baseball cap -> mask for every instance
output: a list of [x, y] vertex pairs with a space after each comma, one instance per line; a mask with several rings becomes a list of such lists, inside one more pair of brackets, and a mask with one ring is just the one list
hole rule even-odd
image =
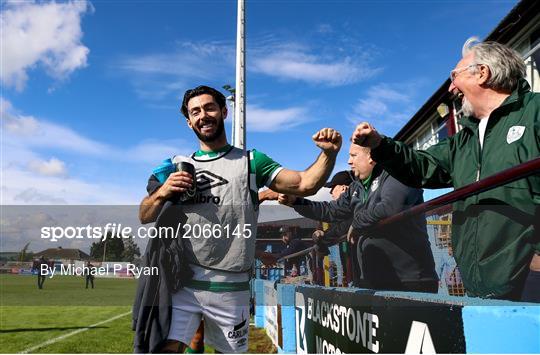
[[335, 187], [337, 185], [345, 185], [347, 186], [351, 184], [353, 180], [351, 172], [347, 170], [343, 171], [341, 171], [335, 174], [330, 181], [325, 184], [324, 187], [331, 188]]

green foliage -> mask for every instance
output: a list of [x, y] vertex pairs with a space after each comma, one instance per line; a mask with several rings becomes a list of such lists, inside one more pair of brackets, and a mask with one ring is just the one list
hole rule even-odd
[[131, 239], [125, 239], [124, 242], [124, 249], [122, 257], [122, 259], [120, 260], [132, 263], [138, 258], [142, 255], [139, 248], [136, 243], [135, 243], [133, 238], [129, 238]]
[[19, 253], [18, 260], [19, 261], [23, 262], [27, 261], [31, 261], [33, 256], [33, 253], [27, 251], [30, 244], [30, 242], [29, 242], [25, 244], [25, 245], [21, 250]]
[[[90, 250], [90, 255], [93, 259], [101, 261], [123, 261], [124, 245], [123, 238], [117, 235], [115, 237], [112, 233], [108, 232], [105, 238], [97, 242], [92, 243]], [[104, 256], [104, 251], [106, 255]]]

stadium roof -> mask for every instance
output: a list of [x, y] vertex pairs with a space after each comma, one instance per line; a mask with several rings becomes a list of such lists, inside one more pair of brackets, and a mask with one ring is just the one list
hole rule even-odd
[[90, 255], [87, 254], [79, 249], [65, 249], [61, 247], [51, 248], [39, 252], [34, 254], [34, 257], [38, 257], [38, 258], [42, 256], [49, 259], [55, 259], [78, 260], [86, 260], [90, 259]]

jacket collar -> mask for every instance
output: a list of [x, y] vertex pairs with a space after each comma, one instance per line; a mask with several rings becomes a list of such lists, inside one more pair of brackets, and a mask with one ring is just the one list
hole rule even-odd
[[384, 170], [383, 169], [381, 164], [376, 164], [374, 167], [372, 172], [369, 178], [369, 184], [365, 185], [360, 179], [355, 179], [364, 190], [368, 190], [372, 182], [380, 176]]

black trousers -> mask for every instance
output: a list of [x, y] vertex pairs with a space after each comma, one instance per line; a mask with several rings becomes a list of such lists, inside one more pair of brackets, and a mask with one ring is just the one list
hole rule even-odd
[[43, 275], [38, 274], [38, 288], [41, 289], [43, 288], [43, 285], [46, 277], [47, 276]]
[[92, 289], [94, 288], [94, 277], [90, 275], [87, 275], [86, 278], [86, 288], [88, 288], [89, 284], [90, 281]]
[[495, 298], [499, 299], [520, 302], [529, 302], [540, 303], [540, 271], [533, 271], [529, 270], [527, 274], [523, 276], [514, 289], [510, 292], [501, 296]]
[[527, 276], [523, 289], [521, 293], [520, 301], [525, 302], [529, 302], [540, 303], [540, 271], [533, 271], [531, 270]]

